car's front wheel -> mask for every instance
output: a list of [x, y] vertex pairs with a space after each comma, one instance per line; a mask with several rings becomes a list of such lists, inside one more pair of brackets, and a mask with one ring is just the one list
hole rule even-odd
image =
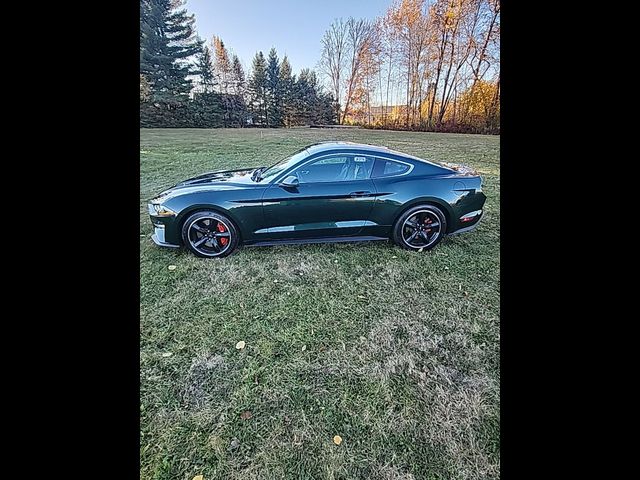
[[182, 229], [182, 238], [185, 246], [197, 256], [211, 258], [217, 258], [224, 257], [232, 253], [236, 248], [239, 242], [239, 237], [237, 229], [231, 220], [225, 216], [212, 211], [199, 211], [189, 216], [184, 223]]
[[405, 249], [418, 251], [425, 250], [429, 250], [436, 246], [442, 239], [446, 232], [446, 217], [440, 209], [432, 205], [419, 205], [409, 209], [399, 217], [394, 226], [392, 234], [393, 241], [398, 245]]

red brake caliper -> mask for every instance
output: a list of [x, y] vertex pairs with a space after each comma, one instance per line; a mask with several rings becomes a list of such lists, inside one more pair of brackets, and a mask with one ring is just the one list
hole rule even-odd
[[[217, 230], [220, 232], [226, 232], [227, 230], [224, 225], [220, 222], [217, 225]], [[222, 246], [226, 246], [228, 242], [228, 238], [226, 237], [221, 237], [220, 236], [219, 241]]]

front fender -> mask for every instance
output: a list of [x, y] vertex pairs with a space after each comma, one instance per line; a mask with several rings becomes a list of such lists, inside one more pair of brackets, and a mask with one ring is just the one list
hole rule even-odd
[[173, 197], [165, 205], [178, 213], [171, 224], [166, 227], [166, 240], [181, 243], [181, 227], [188, 216], [197, 211], [206, 210], [211, 210], [226, 216], [236, 225], [242, 239], [251, 239], [255, 231], [263, 227], [264, 217], [262, 210], [261, 193], [253, 190], [247, 192], [235, 191], [221, 192], [217, 191], [205, 192], [193, 192], [185, 195]]

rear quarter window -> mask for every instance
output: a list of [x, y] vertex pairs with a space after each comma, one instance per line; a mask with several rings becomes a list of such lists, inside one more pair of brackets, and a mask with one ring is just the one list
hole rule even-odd
[[372, 178], [376, 178], [392, 176], [402, 175], [410, 170], [410, 165], [392, 160], [376, 158], [374, 168], [372, 174]]

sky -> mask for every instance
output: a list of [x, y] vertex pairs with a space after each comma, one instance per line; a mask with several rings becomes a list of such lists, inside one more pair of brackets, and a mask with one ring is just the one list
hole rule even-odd
[[262, 50], [266, 58], [271, 47], [275, 47], [281, 60], [286, 53], [295, 75], [303, 68], [316, 69], [321, 53], [321, 38], [334, 19], [342, 17], [346, 20], [349, 16], [372, 19], [385, 13], [393, 0], [187, 0], [186, 6], [188, 13], [195, 14], [196, 28], [200, 37], [210, 44], [213, 35], [220, 36], [226, 47], [239, 57], [248, 76], [254, 55], [258, 50]]

